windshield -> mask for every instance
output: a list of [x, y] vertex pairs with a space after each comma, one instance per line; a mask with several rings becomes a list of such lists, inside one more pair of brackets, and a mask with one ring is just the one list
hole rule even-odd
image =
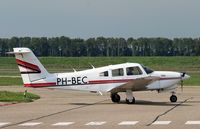
[[153, 70], [143, 65], [142, 66], [143, 68], [147, 74], [149, 74], [155, 71], [153, 71]]

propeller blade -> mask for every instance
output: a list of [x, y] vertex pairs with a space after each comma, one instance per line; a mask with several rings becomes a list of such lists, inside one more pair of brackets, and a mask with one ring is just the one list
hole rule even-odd
[[181, 90], [183, 93], [183, 78], [184, 78], [186, 73], [184, 72], [182, 72], [180, 73], [181, 77]]
[[181, 77], [185, 77], [186, 72], [181, 72]]
[[183, 93], [183, 80], [181, 80], [181, 90]]

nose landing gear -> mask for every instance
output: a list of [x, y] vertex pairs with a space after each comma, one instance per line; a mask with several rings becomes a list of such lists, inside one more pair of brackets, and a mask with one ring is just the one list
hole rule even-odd
[[172, 102], [177, 102], [177, 96], [175, 95], [171, 95], [170, 100]]
[[170, 101], [173, 102], [177, 102], [177, 95], [176, 97], [175, 92], [172, 92], [172, 94], [170, 98]]

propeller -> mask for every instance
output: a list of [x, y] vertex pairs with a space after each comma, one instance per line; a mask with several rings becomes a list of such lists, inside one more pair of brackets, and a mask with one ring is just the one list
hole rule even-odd
[[183, 80], [181, 78], [181, 90], [183, 93]]
[[181, 86], [181, 90], [183, 93], [183, 78], [185, 77], [186, 73], [187, 72], [180, 72], [181, 78], [181, 84], [180, 82]]

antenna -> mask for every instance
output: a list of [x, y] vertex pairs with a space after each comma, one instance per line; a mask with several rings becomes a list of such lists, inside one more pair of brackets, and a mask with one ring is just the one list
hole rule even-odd
[[90, 63], [89, 63], [92, 68], [95, 69], [95, 67]]
[[75, 68], [71, 66], [73, 65], [70, 64], [70, 67], [74, 70], [72, 71], [77, 72]]
[[78, 72], [73, 68], [72, 68], [74, 72]]

